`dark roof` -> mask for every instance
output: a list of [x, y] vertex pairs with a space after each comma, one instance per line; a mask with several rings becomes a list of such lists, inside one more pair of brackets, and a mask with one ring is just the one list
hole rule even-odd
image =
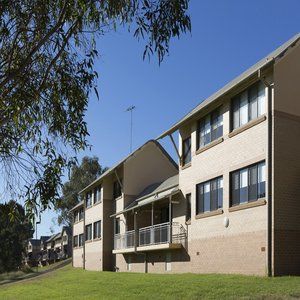
[[30, 242], [32, 246], [39, 246], [41, 241], [39, 240], [41, 239], [30, 239], [29, 242]]
[[58, 233], [54, 234], [51, 236], [50, 237], [48, 240], [45, 241], [48, 243], [54, 240], [59, 236], [61, 235], [61, 233]]
[[169, 160], [174, 166], [177, 170], [178, 169], [178, 165], [176, 163], [163, 147], [162, 147], [160, 143], [155, 140], [150, 140], [143, 144], [142, 146], [135, 150], [119, 162], [112, 167], [110, 168], [94, 181], [86, 187], [81, 191], [78, 193], [80, 194], [87, 190], [88, 189], [103, 178], [108, 175], [112, 172], [118, 167], [125, 162], [138, 151], [139, 151], [144, 147], [150, 143], [152, 143], [156, 145], [161, 151]]
[[160, 139], [170, 134], [179, 129], [180, 126], [187, 121], [192, 119], [193, 116], [216, 100], [223, 96], [236, 86], [241, 83], [248, 79], [256, 73], [261, 69], [274, 62], [275, 59], [282, 56], [289, 48], [293, 46], [298, 42], [300, 38], [300, 34], [297, 34], [289, 40], [274, 51], [258, 62], [252, 66], [240, 75], [235, 78], [227, 84], [222, 88], [212, 95], [204, 100], [181, 119], [177, 122], [169, 129], [160, 135], [157, 139]]

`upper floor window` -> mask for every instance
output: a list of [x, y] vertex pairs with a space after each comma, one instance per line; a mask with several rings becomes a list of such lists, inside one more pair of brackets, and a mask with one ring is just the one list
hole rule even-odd
[[231, 206], [240, 205], [238, 204], [254, 201], [260, 198], [265, 198], [265, 184], [266, 174], [265, 161], [257, 164], [235, 171], [231, 173]]
[[92, 240], [92, 224], [88, 224], [90, 225], [86, 225], [85, 228], [86, 229], [85, 232], [85, 239], [86, 241], [91, 240]]
[[185, 165], [191, 161], [191, 137], [187, 137], [189, 138], [184, 139], [182, 145], [182, 165]]
[[101, 202], [101, 186], [99, 186], [95, 188], [94, 191], [94, 204], [100, 202]]
[[77, 222], [78, 222], [79, 218], [79, 212], [76, 210], [74, 213], [74, 223]]
[[114, 199], [115, 199], [121, 196], [122, 194], [122, 190], [120, 182], [118, 180], [114, 182], [113, 187], [113, 195]]
[[218, 177], [218, 178], [207, 181], [203, 183], [198, 184], [196, 187], [196, 214], [212, 211], [219, 209], [223, 207], [223, 177]]
[[83, 246], [84, 238], [83, 239], [84, 235], [82, 234], [80, 234], [79, 237], [79, 247]]
[[86, 206], [87, 208], [91, 206], [92, 204], [92, 192], [87, 192], [86, 195]]
[[82, 206], [79, 210], [79, 221], [83, 220], [84, 211]]
[[198, 122], [197, 135], [197, 149], [201, 148], [202, 147], [223, 136], [223, 116], [221, 112], [220, 113], [220, 108], [218, 108], [211, 113], [209, 114]]
[[116, 218], [115, 221], [115, 234], [119, 234], [120, 232], [120, 218]]
[[101, 221], [98, 221], [94, 223], [94, 239], [102, 237], [101, 236]]
[[186, 221], [189, 221], [191, 218], [191, 193], [187, 194], [186, 195], [186, 205], [187, 203], [186, 212]]
[[250, 121], [257, 118], [265, 113], [265, 88], [263, 83], [259, 82], [254, 84], [250, 87], [232, 99], [232, 129], [235, 129], [239, 127], [244, 125]]

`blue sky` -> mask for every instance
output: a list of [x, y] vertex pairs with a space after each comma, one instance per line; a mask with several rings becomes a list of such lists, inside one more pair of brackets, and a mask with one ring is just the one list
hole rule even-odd
[[[249, 1], [233, 0], [212, 0], [208, 1], [190, 0], [190, 13], [192, 20], [192, 33], [172, 41], [169, 55], [159, 67], [155, 58], [150, 63], [142, 60], [143, 42], [139, 42], [130, 35], [125, 29], [98, 39], [98, 49], [101, 55], [96, 67], [100, 76], [98, 81], [100, 97], [100, 102], [95, 97], [91, 97], [86, 116], [90, 135], [89, 140], [93, 147], [91, 152], [81, 153], [80, 158], [84, 155], [98, 155], [101, 165], [110, 166], [129, 153], [130, 119], [129, 113], [125, 113], [126, 108], [131, 105], [135, 105], [133, 128], [133, 145], [135, 149], [146, 141], [155, 138], [203, 100], [253, 64], [300, 31], [300, 23], [299, 18], [300, 0], [287, 0], [283, 2], [276, 0], [253, 0]], [[38, 230], [38, 235], [50, 234], [50, 225], [56, 231], [55, 221], [56, 213], [47, 212], [42, 215], [42, 223]], [[167, 139], [163, 144], [169, 152], [174, 153], [171, 145]]]

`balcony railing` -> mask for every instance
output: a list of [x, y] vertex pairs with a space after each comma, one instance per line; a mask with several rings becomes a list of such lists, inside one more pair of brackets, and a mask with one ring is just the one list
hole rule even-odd
[[135, 237], [135, 231], [133, 230], [131, 231], [127, 231], [126, 233], [122, 234], [116, 234], [114, 240], [114, 248], [115, 250], [131, 248], [134, 247]]
[[[164, 244], [166, 243], [181, 244], [185, 246], [187, 234], [185, 228], [181, 224], [177, 223], [171, 223], [167, 222], [159, 224], [142, 228], [138, 232], [138, 237], [137, 246], [146, 246]], [[135, 247], [135, 230], [125, 232], [127, 233], [119, 234], [115, 235], [114, 242], [114, 250], [126, 249]]]
[[163, 244], [165, 243], [184, 244], [186, 239], [186, 232], [184, 228], [181, 224], [172, 222], [171, 225], [168, 221], [167, 223], [163, 223], [139, 229], [139, 246], [143, 246]]

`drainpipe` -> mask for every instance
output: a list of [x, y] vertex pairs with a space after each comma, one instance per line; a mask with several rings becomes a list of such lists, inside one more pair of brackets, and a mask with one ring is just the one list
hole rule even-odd
[[258, 78], [260, 79], [267, 89], [267, 97], [268, 109], [267, 114], [268, 130], [267, 153], [267, 164], [268, 168], [267, 170], [268, 174], [267, 197], [268, 212], [267, 223], [268, 224], [267, 231], [267, 242], [268, 248], [267, 246], [268, 251], [267, 256], [267, 271], [269, 277], [273, 275], [272, 265], [273, 253], [273, 247], [272, 243], [273, 239], [273, 217], [272, 210], [273, 212], [272, 189], [272, 181], [273, 159], [272, 151], [273, 135], [273, 118], [272, 114], [273, 108], [272, 94], [273, 90], [273, 84], [266, 81], [265, 77], [263, 77], [260, 69], [258, 72]]
[[169, 242], [171, 245], [172, 241], [172, 203], [171, 199], [172, 201], [172, 197], [170, 194], [169, 199]]
[[85, 203], [85, 196], [84, 199], [84, 204], [83, 209], [84, 207], [83, 216], [83, 269], [85, 269], [85, 259], [86, 261], [85, 252], [85, 244], [86, 238], [85, 234], [86, 236], [85, 229], [85, 214], [86, 210]]

